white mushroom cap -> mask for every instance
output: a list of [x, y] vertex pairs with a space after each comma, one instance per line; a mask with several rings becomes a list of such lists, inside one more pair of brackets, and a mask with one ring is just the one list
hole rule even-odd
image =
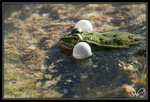
[[84, 31], [92, 31], [93, 29], [93, 27], [90, 21], [86, 20], [81, 20], [77, 22], [75, 26], [75, 28], [79, 28]]
[[77, 44], [76, 44], [73, 50], [73, 57], [76, 59], [84, 59], [92, 55], [91, 50], [91, 48], [89, 44], [85, 42], [81, 42]]

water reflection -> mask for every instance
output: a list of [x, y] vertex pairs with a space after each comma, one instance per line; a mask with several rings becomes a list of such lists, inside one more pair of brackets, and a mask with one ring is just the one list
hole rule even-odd
[[92, 65], [92, 61], [91, 57], [87, 57], [89, 58], [78, 60], [76, 60], [76, 63], [77, 67], [81, 68], [82, 69], [88, 68]]

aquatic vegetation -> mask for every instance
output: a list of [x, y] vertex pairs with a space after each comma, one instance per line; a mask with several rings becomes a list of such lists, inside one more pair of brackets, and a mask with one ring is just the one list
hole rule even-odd
[[133, 87], [133, 85], [123, 85], [122, 87], [124, 91], [125, 91], [128, 96], [132, 95], [131, 94], [136, 92], [136, 91]]
[[122, 61], [119, 60], [119, 65], [118, 63], [119, 67], [120, 68], [124, 70], [124, 71], [128, 71], [133, 72], [139, 70], [136, 68], [134, 68], [132, 64], [126, 64]]
[[145, 85], [146, 83], [146, 65], [144, 66], [140, 63], [138, 61], [134, 61], [130, 64], [125, 63], [121, 61], [119, 61], [119, 68], [123, 69], [125, 71], [134, 72], [130, 74], [132, 75], [128, 76], [131, 78], [131, 82], [140, 84]]
[[[125, 72], [128, 71], [130, 72], [128, 76], [129, 78], [132, 83], [132, 85], [126, 85], [126, 84], [122, 86], [122, 87], [124, 91], [129, 97], [135, 97], [134, 95], [132, 96], [132, 94], [138, 93], [137, 92], [137, 88], [135, 87], [141, 86], [139, 87], [144, 88], [146, 87], [146, 65], [143, 66], [140, 62], [136, 61], [132, 61], [129, 65], [129, 63], [124, 63], [123, 61], [119, 61], [119, 68], [124, 70]], [[145, 97], [146, 94], [145, 94], [140, 97]], [[144, 93], [146, 93], [145, 90]], [[135, 89], [136, 88], [136, 91]]]
[[[42, 50], [43, 47], [48, 48], [53, 46], [56, 42], [56, 41], [52, 43], [48, 44], [50, 42], [44, 42], [40, 40], [44, 37], [48, 37], [50, 35], [49, 34], [45, 28], [42, 28], [45, 26], [45, 22], [48, 16], [44, 16], [44, 17], [40, 15], [35, 13], [30, 16], [26, 19], [22, 21], [19, 17], [20, 16], [22, 12], [20, 11], [14, 13], [16, 14], [12, 14], [9, 19], [5, 22], [6, 24], [12, 22], [17, 29], [12, 32], [7, 34], [7, 37], [5, 34], [4, 45], [4, 51], [5, 49], [4, 55], [4, 59], [5, 63], [4, 68], [5, 69], [4, 74], [4, 98], [31, 98], [54, 97], [52, 98], [61, 97], [62, 95], [54, 89], [50, 89], [47, 91], [41, 91], [44, 89], [40, 88], [43, 86], [36, 88], [35, 86], [36, 80], [42, 79], [45, 78], [49, 78], [49, 79], [53, 76], [46, 74], [44, 74], [44, 72], [48, 67], [46, 66], [44, 61], [50, 58], [44, 55], [48, 52]], [[49, 81], [49, 84], [46, 82], [43, 88], [49, 87], [57, 83], [59, 79], [57, 79]], [[51, 41], [56, 37], [58, 36], [51, 36]], [[52, 67], [51, 69], [51, 73], [53, 71]], [[17, 23], [14, 22], [19, 22]]]

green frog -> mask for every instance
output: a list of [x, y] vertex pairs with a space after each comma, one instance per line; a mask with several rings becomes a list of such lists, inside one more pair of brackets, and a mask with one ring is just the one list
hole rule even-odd
[[[128, 32], [118, 31], [120, 30], [116, 31], [101, 32], [87, 31], [83, 31], [79, 28], [74, 28], [71, 33], [64, 35], [60, 40], [60, 42], [61, 48], [65, 49], [72, 50], [77, 43], [81, 42], [85, 42], [89, 44], [91, 46], [92, 52], [96, 52], [102, 55], [107, 53], [107, 54], [111, 52], [113, 53], [117, 51], [117, 52], [121, 53], [123, 52], [127, 53], [125, 49], [128, 49], [128, 52], [133, 52], [130, 50], [134, 50], [134, 53], [137, 53], [139, 49], [143, 48], [146, 44], [145, 45], [146, 39], [146, 37], [142, 35], [146, 35], [146, 30], [144, 30], [145, 31], [141, 33], [143, 34], [138, 34], [136, 31], [138, 30], [139, 32], [146, 28], [146, 26], [137, 26], [134, 32], [136, 32], [136, 33], [137, 34], [132, 34]], [[137, 45], [138, 43], [138, 46], [134, 46], [132, 45]], [[139, 30], [140, 28], [142, 30]], [[124, 50], [119, 50], [122, 49]], [[144, 50], [146, 50], [145, 48]], [[135, 47], [137, 48], [134, 48]], [[139, 29], [138, 28], [139, 27]]]

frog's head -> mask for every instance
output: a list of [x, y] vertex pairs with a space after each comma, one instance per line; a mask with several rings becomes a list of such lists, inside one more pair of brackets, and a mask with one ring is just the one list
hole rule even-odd
[[72, 49], [76, 44], [82, 41], [83, 41], [83, 36], [81, 36], [83, 32], [84, 33], [88, 33], [92, 31], [93, 29], [93, 27], [90, 21], [86, 20], [81, 20], [77, 22], [74, 28], [70, 34], [67, 34], [63, 36], [60, 40], [61, 45], [64, 49], [64, 47], [68, 49]]
[[81, 35], [83, 32], [80, 28], [74, 28], [72, 32], [69, 34], [64, 35], [60, 40], [61, 45], [64, 47], [64, 46], [67, 47], [73, 48], [76, 44], [82, 41], [83, 41], [83, 39]]

